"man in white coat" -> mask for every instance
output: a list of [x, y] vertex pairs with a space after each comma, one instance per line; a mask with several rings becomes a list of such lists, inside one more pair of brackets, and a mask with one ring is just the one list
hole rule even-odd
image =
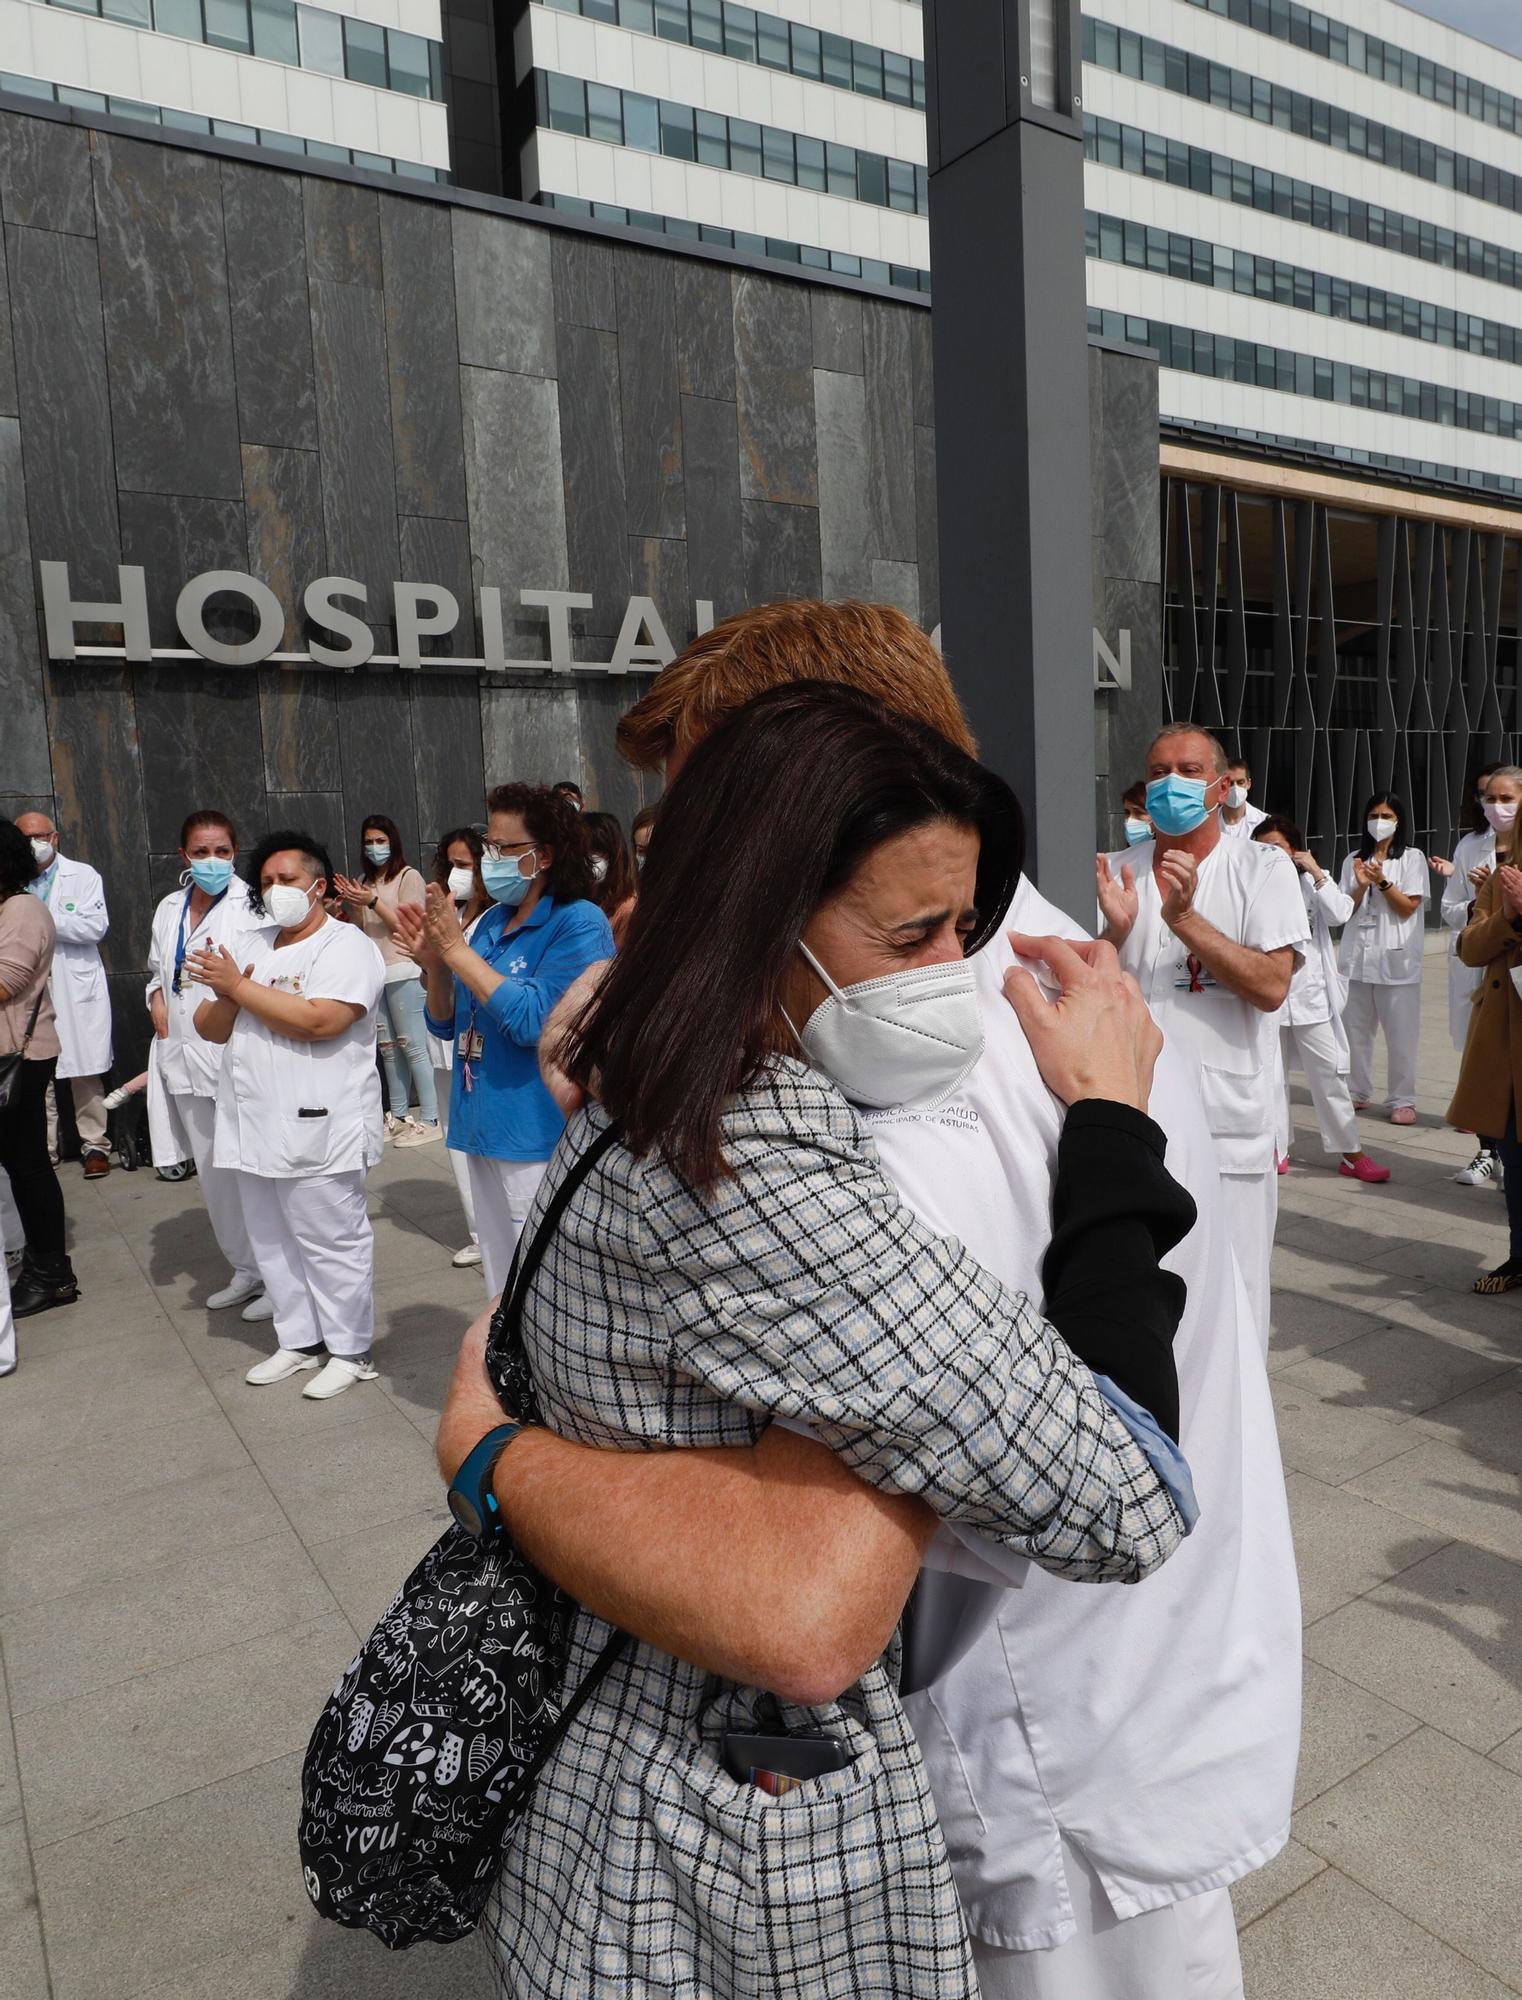
[[1270, 1262], [1277, 1215], [1277, 1017], [1311, 934], [1295, 871], [1280, 853], [1250, 841], [1222, 837], [1219, 808], [1229, 784], [1226, 755], [1215, 737], [1187, 723], [1165, 728], [1147, 753], [1147, 805], [1155, 840], [1097, 859], [1097, 894], [1107, 937], [1137, 980], [1161, 1028], [1198, 1062], [1206, 1118], [1216, 1149], [1229, 1229], [1265, 1354], [1270, 1334]]
[[1245, 758], [1236, 758], [1227, 765], [1228, 788], [1220, 812], [1221, 829], [1224, 834], [1238, 838], [1251, 837], [1267, 815], [1250, 801], [1253, 780], [1250, 766]]
[[110, 1171], [105, 1104], [105, 1077], [112, 1064], [112, 1027], [109, 989], [99, 947], [110, 927], [101, 877], [91, 865], [61, 856], [57, 828], [48, 814], [35, 811], [21, 814], [15, 824], [31, 841], [41, 871], [30, 889], [48, 905], [58, 937], [50, 984], [62, 1051], [55, 1079], [70, 1082], [86, 1180], [102, 1178]]

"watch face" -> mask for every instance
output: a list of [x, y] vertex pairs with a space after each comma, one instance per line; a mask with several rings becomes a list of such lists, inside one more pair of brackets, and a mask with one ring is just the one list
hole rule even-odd
[[465, 1532], [474, 1537], [481, 1538], [483, 1526], [478, 1509], [469, 1499], [455, 1488], [450, 1488], [448, 1495], [448, 1504], [456, 1520]]

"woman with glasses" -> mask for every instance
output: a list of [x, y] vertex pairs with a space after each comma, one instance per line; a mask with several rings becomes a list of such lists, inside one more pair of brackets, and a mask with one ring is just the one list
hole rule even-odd
[[402, 934], [425, 975], [427, 1032], [455, 1043], [448, 1116], [448, 1146], [466, 1155], [487, 1290], [494, 1297], [504, 1286], [522, 1224], [566, 1122], [539, 1075], [538, 1040], [547, 1016], [580, 972], [613, 953], [612, 929], [595, 901], [587, 840], [573, 805], [547, 788], [511, 783], [489, 792], [481, 877], [492, 904], [468, 941], [449, 890], [430, 884], [425, 911], [401, 904]]

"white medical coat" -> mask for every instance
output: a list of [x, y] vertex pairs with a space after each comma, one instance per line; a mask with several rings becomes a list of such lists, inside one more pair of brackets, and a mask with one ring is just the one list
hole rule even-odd
[[170, 1031], [155, 1047], [161, 1084], [168, 1094], [215, 1097], [225, 1051], [223, 1045], [207, 1042], [194, 1027], [195, 1012], [210, 996], [209, 989], [186, 976], [178, 993], [174, 989], [175, 964], [182, 923], [186, 956], [201, 949], [225, 946], [244, 966], [255, 943], [272, 941], [277, 926], [253, 912], [247, 886], [235, 876], [224, 895], [193, 926], [184, 887], [178, 888], [160, 900], [153, 919], [145, 1000], [149, 1004], [155, 992], [163, 993]]
[[[1136, 977], [1157, 1021], [1198, 1062], [1204, 1109], [1223, 1174], [1262, 1175], [1273, 1170], [1276, 1118], [1277, 1012], [1266, 1013], [1220, 985], [1165, 924], [1154, 871], [1155, 841], [1109, 855], [1110, 872], [1118, 880], [1125, 865], [1132, 869], [1138, 893], [1138, 915], [1120, 954], [1122, 965]], [[1310, 927], [1294, 866], [1282, 851], [1256, 842], [1221, 839], [1199, 865], [1193, 908], [1233, 942], [1265, 952], [1292, 945], [1297, 969], [1310, 942]]]
[[254, 980], [279, 991], [313, 999], [337, 999], [363, 1008], [362, 1014], [332, 1040], [300, 1042], [269, 1027], [246, 1008], [239, 1010], [218, 1077], [214, 1165], [274, 1178], [303, 1178], [369, 1169], [381, 1157], [383, 1142], [380, 1082], [376, 1062], [376, 1012], [385, 970], [378, 948], [358, 927], [329, 919], [307, 939], [278, 949], [267, 937], [249, 941]]
[[110, 995], [99, 946], [110, 928], [102, 880], [95, 868], [59, 855], [46, 873], [31, 884], [31, 891], [47, 903], [58, 936], [51, 974], [51, 987], [62, 1053], [55, 1072], [58, 1078], [104, 1076], [112, 1064], [112, 1025]]
[[1469, 880], [1471, 870], [1495, 865], [1495, 833], [1487, 826], [1484, 831], [1464, 834], [1453, 853], [1454, 874], [1445, 880], [1440, 905], [1441, 922], [1452, 934], [1448, 960], [1450, 1033], [1455, 1044], [1461, 1051], [1466, 1041], [1472, 1011], [1472, 997], [1484, 977], [1484, 967], [1467, 967], [1457, 953], [1458, 934], [1468, 925], [1470, 907], [1478, 891]]
[[1243, 817], [1234, 823], [1228, 820], [1223, 810], [1221, 817], [1221, 830], [1224, 836], [1241, 839], [1250, 839], [1255, 828], [1269, 816], [1262, 810], [1248, 801], [1244, 808]]
[[[1429, 893], [1429, 867], [1424, 855], [1410, 845], [1400, 857], [1385, 859], [1384, 877], [1399, 891], [1417, 899], [1417, 907], [1406, 918], [1398, 915], [1382, 892], [1370, 888], [1344, 927], [1338, 961], [1344, 978], [1377, 985], [1417, 985], [1422, 977], [1423, 947], [1423, 908]], [[1356, 886], [1353, 853], [1344, 862], [1339, 885], [1350, 898]]]
[[[1165, 1262], [1185, 1279], [1189, 1297], [1174, 1348], [1180, 1377], [1181, 1437], [1202, 1511], [1193, 1535], [1163, 1569], [1137, 1588], [1076, 1586], [1024, 1564], [985, 1612], [982, 1632], [947, 1675], [905, 1702], [923, 1749], [968, 1923], [977, 1936], [1012, 1949], [1060, 1943], [1074, 1932], [1060, 1838], [1084, 1851], [1121, 1918], [1229, 1883], [1267, 1862], [1287, 1838], [1299, 1739], [1301, 1638], [1298, 1589], [1280, 1458], [1262, 1353], [1228, 1239], [1214, 1157], [1191, 1059], [1171, 1041], [1159, 1059], [1150, 1110], [1167, 1135], [1169, 1168], [1196, 1199], [1199, 1222]], [[865, 1113], [886, 1169], [925, 1221], [956, 1236], [1005, 1283], [1038, 1297], [1063, 1110], [1047, 1090], [999, 983], [1011, 960], [1004, 931], [1083, 933], [1027, 889], [975, 962], [988, 1032], [985, 1056], [953, 1100], [933, 1111]]]
[[1331, 929], [1345, 924], [1352, 913], [1352, 899], [1328, 874], [1317, 888], [1309, 876], [1301, 874], [1300, 885], [1311, 930], [1310, 944], [1293, 976], [1288, 996], [1279, 1016], [1281, 1025], [1296, 1027], [1330, 1022], [1337, 1049], [1339, 1073], [1347, 1073], [1349, 1049], [1342, 1016], [1347, 994]]

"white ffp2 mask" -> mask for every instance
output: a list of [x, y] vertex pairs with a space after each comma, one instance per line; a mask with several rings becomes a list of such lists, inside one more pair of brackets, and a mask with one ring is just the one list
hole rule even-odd
[[1384, 817], [1370, 817], [1365, 824], [1370, 838], [1377, 843], [1394, 837], [1398, 823], [1395, 819]]
[[311, 909], [311, 891], [292, 884], [273, 884], [262, 892], [262, 900], [267, 914], [281, 930], [297, 929], [306, 919]]
[[841, 988], [800, 940], [799, 951], [829, 990], [829, 995], [811, 1014], [798, 1035], [806, 1060], [834, 1080], [850, 1101], [880, 1109], [941, 1102], [962, 1082], [984, 1051], [984, 1027], [973, 967], [965, 960], [911, 968]]
[[1247, 804], [1248, 794], [1247, 787], [1239, 783], [1234, 783], [1228, 789], [1225, 802], [1227, 806], [1235, 810]]
[[453, 866], [448, 872], [447, 885], [449, 894], [456, 902], [468, 902], [475, 893], [475, 874], [473, 868], [462, 866]]

